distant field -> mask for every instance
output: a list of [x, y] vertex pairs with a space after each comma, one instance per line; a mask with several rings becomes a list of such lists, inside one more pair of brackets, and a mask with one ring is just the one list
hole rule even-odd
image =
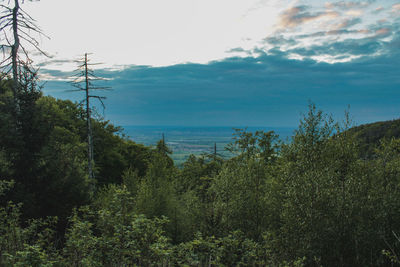
[[[226, 158], [233, 156], [224, 148], [232, 141], [234, 131], [233, 128], [242, 128], [240, 127], [197, 127], [155, 126], [124, 126], [124, 133], [135, 142], [150, 146], [154, 145], [162, 138], [162, 134], [164, 134], [167, 145], [173, 150], [172, 158], [177, 165], [179, 165], [186, 161], [190, 154], [199, 155], [209, 153], [213, 153], [214, 149], [214, 143], [217, 143], [217, 153]], [[253, 132], [257, 130], [262, 130], [267, 131], [274, 130], [280, 137], [280, 139], [284, 140], [293, 134], [293, 128], [250, 127], [249, 127], [246, 130]]]

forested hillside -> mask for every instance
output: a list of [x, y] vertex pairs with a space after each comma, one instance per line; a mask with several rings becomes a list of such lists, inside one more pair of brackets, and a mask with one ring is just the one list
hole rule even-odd
[[311, 104], [289, 144], [279, 143], [274, 132], [249, 132], [238, 130], [229, 148], [236, 156], [227, 160], [213, 154], [189, 158], [181, 169], [176, 168], [169, 156], [171, 152], [161, 139], [156, 148], [145, 147], [123, 137], [119, 128], [102, 119], [92, 119], [94, 146], [95, 178], [90, 180], [87, 171], [87, 149], [85, 113], [83, 107], [75, 103], [42, 95], [36, 83], [24, 84], [17, 96], [19, 110], [15, 113], [11, 79], [3, 78], [0, 84], [0, 178], [1, 215], [0, 220], [0, 266], [308, 266], [385, 266], [398, 261], [400, 224], [400, 139], [386, 137], [378, 142], [373, 157], [363, 157], [358, 142], [359, 135], [334, 122]]
[[375, 153], [375, 150], [379, 145], [382, 139], [400, 138], [400, 121], [398, 118], [397, 120], [385, 121], [378, 122], [357, 126], [349, 129], [349, 133], [354, 135], [360, 147], [361, 156], [366, 158], [373, 157]]

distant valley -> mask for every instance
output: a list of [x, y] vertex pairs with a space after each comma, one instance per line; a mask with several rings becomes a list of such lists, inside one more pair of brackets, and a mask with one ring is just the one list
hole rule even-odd
[[[217, 153], [224, 158], [230, 158], [232, 154], [224, 149], [232, 140], [235, 128], [239, 128], [243, 129], [246, 127], [190, 127], [168, 126], [123, 126], [124, 130], [123, 132], [131, 139], [137, 143], [152, 146], [162, 139], [163, 133], [167, 145], [172, 149], [173, 153], [171, 156], [175, 163], [175, 164], [180, 165], [188, 158], [190, 154], [198, 155], [214, 153], [214, 142], [217, 146]], [[275, 131], [275, 133], [279, 135], [280, 140], [284, 141], [292, 136], [294, 128], [288, 127], [247, 127], [247, 131], [254, 132], [258, 130], [269, 131]]]

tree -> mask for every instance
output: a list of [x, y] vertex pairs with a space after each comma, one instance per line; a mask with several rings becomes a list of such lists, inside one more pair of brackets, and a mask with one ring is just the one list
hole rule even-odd
[[78, 61], [80, 65], [78, 67], [77, 73], [75, 78], [72, 82], [72, 85], [79, 89], [71, 91], [84, 91], [85, 93], [86, 112], [87, 132], [87, 140], [88, 148], [87, 146], [88, 168], [88, 174], [90, 179], [94, 179], [94, 170], [93, 172], [94, 159], [93, 136], [91, 119], [92, 109], [90, 105], [90, 98], [95, 98], [99, 100], [104, 108], [104, 104], [102, 100], [106, 97], [95, 95], [91, 95], [90, 92], [92, 90], [107, 90], [111, 88], [105, 87], [93, 86], [95, 81], [103, 80], [105, 79], [96, 76], [90, 66], [96, 65], [89, 62], [87, 53], [85, 53], [84, 58]]
[[247, 236], [257, 240], [261, 240], [262, 234], [267, 228], [271, 213], [267, 196], [268, 187], [272, 178], [272, 166], [277, 156], [277, 146], [276, 142], [277, 136], [272, 132], [257, 131], [254, 133], [239, 129], [236, 129], [236, 135], [232, 144], [228, 147], [231, 152], [237, 153], [237, 156], [229, 160], [222, 166], [221, 170], [212, 181], [210, 190], [215, 196], [215, 205], [217, 213], [220, 214], [222, 234], [226, 234], [231, 231], [240, 230], [244, 232]]
[[155, 263], [160, 263], [166, 261], [170, 252], [168, 241], [164, 234], [163, 226], [168, 222], [166, 218], [160, 218], [149, 219], [142, 215], [137, 215], [134, 211], [134, 204], [132, 195], [125, 186], [109, 185], [99, 191], [99, 194], [91, 207], [82, 207], [79, 211], [75, 211], [71, 219], [67, 235], [66, 245], [64, 250], [67, 266], [74, 262], [76, 266], [151, 266]]
[[275, 159], [277, 155], [278, 141], [277, 143], [278, 136], [272, 131], [265, 132], [263, 131], [256, 131], [255, 133], [249, 132], [245, 129], [235, 129], [234, 137], [233, 138], [233, 142], [227, 146], [227, 150], [233, 154], [237, 154], [239, 157], [248, 159], [253, 158], [257, 158], [262, 160], [266, 164], [267, 164]]
[[[0, 20], [0, 32], [3, 34], [2, 39], [6, 41], [6, 43], [0, 45], [0, 48], [3, 53], [3, 60], [1, 64], [4, 73], [12, 73], [13, 84], [12, 88], [13, 92], [15, 109], [18, 111], [18, 92], [20, 89], [21, 76], [23, 72], [35, 72], [30, 65], [32, 61], [28, 54], [28, 46], [31, 46], [42, 54], [48, 56], [39, 47], [39, 42], [32, 35], [33, 32], [40, 36], [44, 35], [41, 30], [36, 24], [34, 19], [21, 8], [20, 4], [20, 0], [14, 0], [14, 5], [12, 8], [6, 5], [0, 5], [2, 9]], [[23, 51], [21, 56], [20, 49]]]

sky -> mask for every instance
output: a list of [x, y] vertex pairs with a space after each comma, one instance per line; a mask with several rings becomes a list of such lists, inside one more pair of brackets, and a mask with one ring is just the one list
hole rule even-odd
[[37, 36], [41, 47], [50, 57], [39, 56], [35, 51], [31, 52], [35, 64], [39, 67], [45, 94], [79, 101], [84, 96], [77, 93], [65, 92], [71, 87], [65, 82], [70, 80], [78, 60], [87, 51], [92, 62], [103, 63], [94, 66], [96, 74], [107, 79], [106, 85], [113, 87], [112, 91], [97, 92], [107, 97], [103, 116], [118, 125], [240, 126], [295, 127], [311, 101], [319, 108], [341, 121], [347, 108], [356, 124], [400, 118], [400, 71], [398, 67], [400, 60], [400, 36], [399, 32], [400, 12], [400, 1], [378, 0], [353, 1], [249, 0], [115, 0], [111, 1], [95, 0], [43, 0], [30, 2], [26, 1], [21, 7], [33, 17], [47, 36]]

